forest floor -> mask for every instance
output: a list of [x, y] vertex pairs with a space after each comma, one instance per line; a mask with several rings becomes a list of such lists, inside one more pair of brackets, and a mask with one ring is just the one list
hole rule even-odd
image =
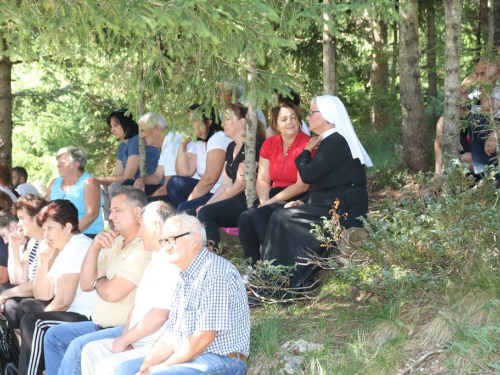
[[[452, 282], [431, 292], [420, 290], [395, 290], [384, 295], [363, 291], [328, 271], [321, 271], [322, 285], [309, 301], [284, 305], [280, 304], [259, 305], [251, 308], [252, 333], [251, 346], [247, 375], [284, 374], [445, 374], [500, 374], [500, 347], [495, 322], [499, 321], [500, 311], [496, 302], [496, 287], [483, 288], [480, 292], [471, 292], [471, 289]], [[383, 189], [370, 194], [370, 207], [372, 212], [377, 211], [388, 198], [397, 201], [406, 194], [398, 189]], [[237, 237], [224, 235], [223, 255], [229, 259], [242, 258], [242, 252]], [[308, 350], [285, 348], [289, 343], [304, 339], [308, 344], [320, 344], [314, 349]], [[418, 193], [419, 185], [409, 185], [406, 189]]]

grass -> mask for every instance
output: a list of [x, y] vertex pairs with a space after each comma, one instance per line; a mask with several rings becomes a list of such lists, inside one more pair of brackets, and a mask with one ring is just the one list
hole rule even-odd
[[[430, 374], [500, 374], [500, 274], [497, 266], [499, 255], [496, 239], [491, 243], [495, 226], [482, 225], [484, 218], [479, 216], [476, 221], [470, 222], [470, 199], [479, 194], [479, 190], [471, 190], [467, 183], [462, 203], [455, 198], [455, 204], [447, 207], [453, 212], [444, 212], [441, 222], [437, 221], [428, 238], [417, 238], [425, 242], [436, 241], [438, 235], [450, 237], [438, 243], [445, 244], [451, 251], [460, 249], [460, 244], [467, 243], [468, 252], [475, 255], [468, 258], [466, 272], [451, 274], [444, 268], [437, 281], [430, 272], [426, 280], [422, 275], [429, 270], [417, 269], [407, 281], [393, 277], [387, 284], [379, 276], [379, 284], [367, 289], [354, 281], [340, 278], [332, 272], [322, 271], [323, 285], [317, 291], [317, 300], [284, 306], [276, 305], [255, 307], [251, 311], [252, 326], [251, 347], [247, 375], [283, 374], [283, 358], [294, 355], [282, 348], [285, 342], [300, 339], [323, 345], [321, 349], [302, 354], [303, 362], [298, 373], [316, 375], [400, 374], [419, 358], [426, 358], [415, 366], [413, 373]], [[398, 211], [423, 210], [419, 218], [440, 217], [426, 209], [431, 206], [412, 197], [409, 201], [406, 190], [398, 187], [398, 183], [410, 185], [411, 177], [405, 172], [398, 152], [400, 132], [395, 128], [379, 132], [366, 132], [360, 137], [375, 165], [368, 173], [371, 192], [388, 191], [394, 203], [407, 200], [406, 206], [398, 203]], [[222, 254], [236, 263], [241, 260], [241, 249], [238, 244], [230, 242]], [[401, 238], [393, 242], [394, 261], [398, 261], [406, 240]], [[377, 200], [377, 207], [372, 203], [371, 208], [382, 212], [385, 194], [371, 194], [372, 201]], [[451, 226], [460, 226], [463, 221], [470, 231], [446, 231]], [[412, 230], [418, 225], [413, 220], [400, 223]], [[396, 225], [388, 225], [379, 230], [399, 232]], [[478, 238], [460, 238], [460, 233], [477, 234]], [[413, 259], [411, 247], [406, 247], [407, 255]], [[489, 191], [481, 191], [484, 197], [492, 196]], [[404, 232], [412, 240], [413, 230]], [[463, 217], [462, 221], [452, 221], [453, 217]], [[456, 186], [455, 181], [450, 178], [448, 184]], [[367, 268], [366, 275], [375, 274]], [[495, 220], [494, 212], [490, 216], [490, 220]], [[381, 213], [376, 220], [384, 220]], [[435, 257], [429, 257], [431, 262], [436, 261]]]

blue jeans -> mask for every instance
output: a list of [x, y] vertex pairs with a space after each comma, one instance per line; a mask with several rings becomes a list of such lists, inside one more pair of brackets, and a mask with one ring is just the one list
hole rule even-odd
[[123, 326], [99, 330], [98, 325], [90, 321], [75, 323], [64, 323], [50, 328], [46, 333], [44, 339], [44, 353], [46, 365], [46, 371], [47, 375], [54, 375], [58, 374], [65, 375], [72, 375], [81, 374], [81, 351], [86, 344], [92, 341], [107, 338], [115, 338], [121, 335], [123, 331]]
[[[165, 375], [169, 375], [173, 374], [180, 375], [208, 375], [212, 374], [223, 375], [244, 375], [246, 371], [246, 363], [237, 359], [210, 353], [206, 353], [201, 355], [194, 360], [190, 362], [185, 363], [172, 366], [166, 369], [155, 372], [152, 374]], [[115, 371], [115, 375], [132, 375], [138, 372], [145, 358], [145, 357], [123, 362]]]
[[189, 177], [172, 176], [167, 184], [167, 190], [168, 196], [172, 204], [177, 208], [177, 212], [181, 213], [185, 212], [194, 215], [197, 207], [203, 205], [212, 197], [213, 193], [208, 193], [204, 196], [188, 201], [187, 200], [189, 196], [197, 185], [199, 180]]

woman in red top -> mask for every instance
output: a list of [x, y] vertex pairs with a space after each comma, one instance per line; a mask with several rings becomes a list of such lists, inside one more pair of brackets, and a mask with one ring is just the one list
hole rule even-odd
[[263, 143], [260, 154], [256, 188], [258, 199], [253, 207], [242, 213], [238, 221], [240, 241], [243, 247], [245, 258], [251, 258], [254, 265], [260, 258], [260, 246], [264, 241], [266, 235], [267, 225], [270, 217], [274, 211], [284, 206], [287, 201], [295, 200], [306, 192], [309, 186], [300, 179], [295, 162], [295, 158], [302, 153], [310, 138], [309, 136], [299, 130], [302, 119], [300, 111], [292, 102], [284, 102], [272, 110], [272, 128], [279, 134], [269, 138]]

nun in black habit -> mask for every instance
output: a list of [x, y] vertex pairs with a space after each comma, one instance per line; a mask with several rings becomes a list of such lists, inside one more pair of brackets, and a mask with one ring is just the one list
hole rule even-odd
[[[317, 240], [316, 235], [310, 232], [313, 223], [320, 224], [322, 215], [330, 219], [332, 207], [337, 199], [339, 200], [338, 214], [341, 215], [340, 224], [347, 229], [351, 227], [362, 227], [362, 222], [356, 218], [366, 214], [368, 209], [368, 199], [365, 166], [372, 166], [372, 162], [358, 139], [343, 103], [336, 96], [324, 95], [313, 99], [307, 118], [310, 131], [319, 135], [310, 139], [304, 150], [295, 160], [300, 176], [305, 183], [310, 184], [310, 191], [300, 200], [290, 202], [272, 214], [262, 250], [262, 260], [275, 260], [275, 265], [293, 266], [299, 257], [306, 257], [308, 252], [313, 252], [322, 257], [328, 256], [328, 249], [321, 246], [321, 242]], [[312, 266], [298, 266], [290, 280], [290, 288], [308, 288], [314, 284], [314, 279], [319, 269]], [[312, 159], [311, 153], [315, 148], [316, 152]]]

